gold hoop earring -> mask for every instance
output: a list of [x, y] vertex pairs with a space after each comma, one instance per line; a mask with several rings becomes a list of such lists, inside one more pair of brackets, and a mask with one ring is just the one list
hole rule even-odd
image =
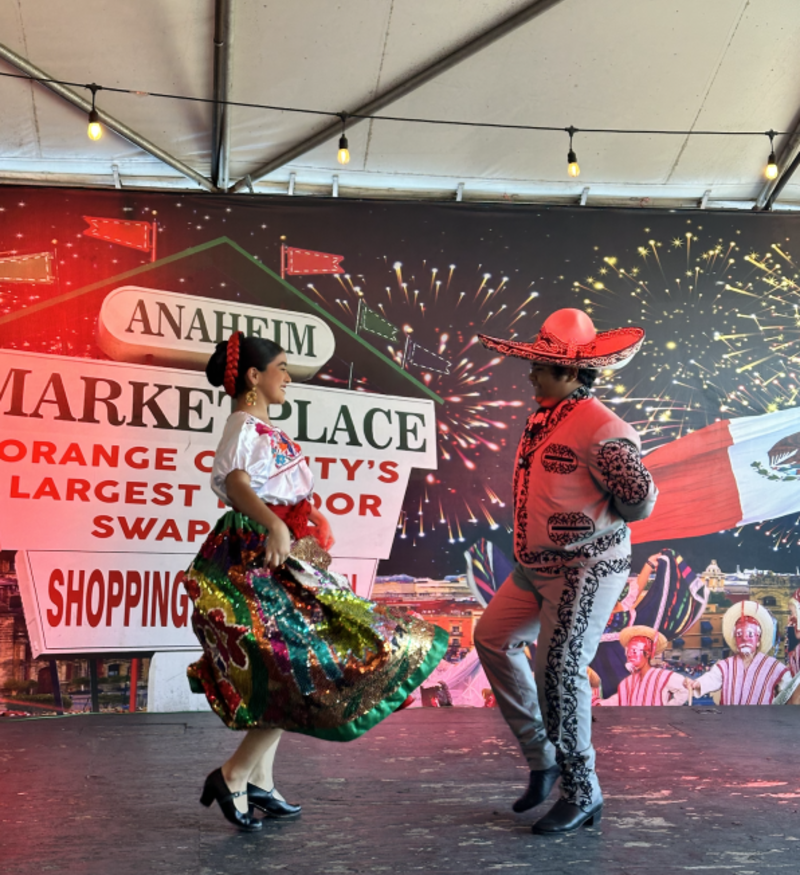
[[258, 398], [256, 387], [252, 386], [245, 396], [245, 401], [247, 406], [256, 406]]

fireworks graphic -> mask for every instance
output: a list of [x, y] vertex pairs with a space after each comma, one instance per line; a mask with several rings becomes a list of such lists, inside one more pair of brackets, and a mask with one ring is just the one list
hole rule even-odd
[[[473, 540], [479, 526], [508, 534], [512, 527], [510, 474], [513, 451], [532, 404], [523, 361], [510, 366], [483, 349], [476, 337], [478, 331], [508, 338], [530, 340], [547, 314], [561, 306], [585, 308], [600, 331], [632, 323], [646, 327], [648, 338], [643, 350], [624, 370], [603, 372], [595, 390], [598, 397], [639, 430], [645, 452], [720, 420], [775, 412], [795, 405], [800, 388], [800, 271], [796, 268], [789, 239], [771, 243], [764, 253], [747, 247], [738, 228], [725, 237], [704, 231], [702, 220], [687, 219], [684, 232], [659, 240], [646, 224], [624, 250], [615, 252], [595, 247], [588, 259], [581, 257], [586, 273], [578, 278], [566, 271], [549, 282], [510, 276], [488, 264], [437, 267], [424, 260], [413, 266], [383, 255], [379, 269], [360, 274], [317, 280], [308, 288], [338, 316], [353, 319], [360, 299], [400, 330], [398, 342], [374, 343], [402, 365], [405, 336], [451, 361], [450, 374], [409, 369], [445, 400], [439, 411], [439, 471], [428, 474], [424, 484], [411, 483], [398, 526], [399, 535], [417, 544], [422, 537], [444, 538], [449, 545]], [[800, 516], [753, 526], [777, 549], [800, 542]], [[514, 368], [515, 379], [504, 378]]]
[[[444, 399], [442, 409], [437, 410], [439, 469], [426, 475], [424, 483], [411, 483], [398, 524], [399, 537], [416, 543], [420, 538], [441, 536], [450, 544], [464, 543], [478, 536], [471, 531], [480, 523], [493, 531], [511, 532], [510, 486], [507, 465], [499, 465], [499, 457], [512, 454], [532, 402], [523, 364], [516, 369], [521, 379], [513, 385], [497, 380], [494, 369], [504, 361], [499, 357], [489, 359], [477, 338], [478, 331], [513, 337], [535, 333], [538, 293], [531, 282], [513, 281], [501, 272], [497, 277], [479, 264], [475, 270], [461, 271], [454, 262], [441, 269], [424, 261], [413, 267], [384, 255], [372, 273], [318, 278], [306, 288], [340, 318], [353, 324], [359, 305], [368, 307], [398, 329], [396, 339], [383, 341], [371, 334], [364, 336]], [[410, 341], [443, 360], [440, 368], [415, 368], [407, 361], [407, 345]], [[320, 378], [344, 384], [341, 369], [332, 368]], [[355, 385], [370, 389], [367, 377], [356, 376]]]
[[[747, 248], [736, 233], [730, 239], [704, 234], [702, 224], [688, 220], [685, 233], [664, 241], [648, 236], [623, 258], [615, 254], [598, 254], [590, 274], [572, 284], [599, 328], [611, 327], [617, 313], [626, 313], [628, 323], [637, 321], [648, 330], [648, 342], [633, 364], [617, 375], [607, 371], [597, 395], [640, 431], [644, 449], [651, 449], [719, 420], [770, 413], [796, 406], [800, 383], [800, 290], [798, 270], [791, 254], [791, 239], [771, 243], [764, 253]], [[793, 516], [754, 526], [771, 541], [774, 551], [800, 541], [800, 519]]]

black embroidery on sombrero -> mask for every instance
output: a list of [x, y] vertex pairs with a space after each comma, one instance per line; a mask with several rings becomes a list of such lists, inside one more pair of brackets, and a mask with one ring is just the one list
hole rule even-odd
[[512, 356], [547, 364], [557, 364], [569, 366], [580, 365], [582, 361], [586, 367], [601, 369], [614, 366], [629, 359], [640, 349], [644, 340], [643, 332], [634, 328], [622, 328], [607, 333], [622, 337], [628, 335], [631, 341], [629, 345], [622, 349], [602, 355], [595, 355], [597, 343], [587, 344], [582, 356], [571, 353], [565, 345], [548, 332], [541, 330], [536, 342], [532, 344], [505, 340], [479, 335], [481, 341], [487, 348], [495, 350], [506, 356]]
[[570, 512], [552, 514], [548, 519], [548, 535], [551, 541], [562, 546], [584, 540], [594, 534], [595, 528], [593, 520], [582, 512]]
[[576, 453], [566, 445], [551, 443], [544, 448], [541, 455], [541, 461], [545, 470], [551, 473], [565, 475], [574, 472], [578, 466], [578, 458]]
[[549, 565], [556, 563], [565, 563], [571, 560], [597, 558], [612, 548], [620, 545], [625, 541], [628, 531], [627, 526], [623, 524], [619, 528], [612, 532], [588, 543], [580, 545], [573, 550], [562, 550], [524, 551], [518, 555], [519, 560], [524, 564], [532, 566]]
[[587, 388], [581, 386], [550, 413], [543, 423], [539, 411], [529, 418], [519, 446], [514, 476], [515, 555], [523, 562], [522, 556], [526, 553], [526, 539], [528, 516], [527, 504], [530, 480], [530, 467], [527, 463], [528, 459], [564, 419], [570, 415], [580, 403], [590, 398], [590, 394]]
[[638, 449], [627, 440], [613, 440], [604, 444], [598, 452], [597, 465], [603, 476], [605, 484], [609, 491], [624, 504], [629, 505], [639, 504], [647, 497], [651, 483], [651, 476], [643, 464]]
[[564, 568], [564, 587], [557, 610], [557, 619], [546, 658], [544, 695], [547, 705], [546, 729], [549, 739], [556, 749], [556, 758], [561, 770], [562, 794], [566, 801], [575, 803], [585, 810], [591, 806], [593, 799], [592, 774], [583, 757], [578, 754], [578, 720], [577, 679], [579, 675], [583, 644], [595, 598], [601, 579], [614, 574], [624, 573], [630, 566], [629, 557], [616, 560], [602, 561], [588, 569]]

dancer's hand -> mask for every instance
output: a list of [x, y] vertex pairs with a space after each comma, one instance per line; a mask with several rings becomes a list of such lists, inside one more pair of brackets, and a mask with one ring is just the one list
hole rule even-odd
[[274, 570], [284, 563], [289, 554], [292, 543], [291, 533], [287, 525], [281, 520], [277, 518], [269, 528], [265, 544], [264, 569]]
[[309, 520], [316, 528], [315, 534], [318, 541], [323, 550], [328, 551], [332, 548], [335, 542], [332, 533], [330, 525], [326, 517], [316, 508], [313, 507], [309, 515]]
[[701, 689], [701, 685], [699, 680], [694, 680], [688, 677], [684, 679], [684, 687], [694, 693], [699, 694]]

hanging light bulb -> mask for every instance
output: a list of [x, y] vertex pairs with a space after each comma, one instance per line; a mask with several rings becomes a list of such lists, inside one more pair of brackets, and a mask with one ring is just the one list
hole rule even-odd
[[89, 122], [87, 132], [88, 136], [91, 140], [96, 141], [100, 139], [103, 133], [101, 125], [99, 121], [99, 117], [96, 110], [92, 110], [89, 114]]
[[765, 175], [767, 179], [772, 180], [776, 179], [778, 175], [778, 168], [775, 155], [773, 141], [776, 133], [773, 129], [765, 133], [770, 138], [770, 148], [771, 150], [765, 170]]
[[765, 171], [766, 178], [772, 180], [777, 178], [778, 174], [778, 169], [774, 152], [770, 154]]
[[89, 113], [89, 120], [87, 132], [88, 136], [91, 140], [96, 141], [101, 138], [103, 131], [95, 105], [96, 93], [100, 86], [93, 84], [90, 87], [92, 94], [92, 107]]
[[571, 177], [576, 178], [580, 175], [580, 169], [575, 152], [571, 150], [568, 153], [568, 173]]
[[345, 129], [347, 114], [345, 113], [340, 113], [339, 115], [342, 121], [342, 134], [339, 141], [339, 147], [337, 155], [338, 163], [345, 165], [349, 163], [350, 159], [350, 155], [347, 138], [345, 134]]
[[573, 149], [572, 144], [573, 136], [578, 130], [571, 126], [565, 130], [569, 133], [569, 149], [567, 157], [568, 165], [568, 173], [570, 177], [577, 178], [580, 174], [580, 168], [577, 159], [576, 154]]
[[339, 141], [339, 147], [337, 155], [338, 164], [339, 163], [344, 165], [350, 162], [350, 156], [347, 137], [342, 135]]

